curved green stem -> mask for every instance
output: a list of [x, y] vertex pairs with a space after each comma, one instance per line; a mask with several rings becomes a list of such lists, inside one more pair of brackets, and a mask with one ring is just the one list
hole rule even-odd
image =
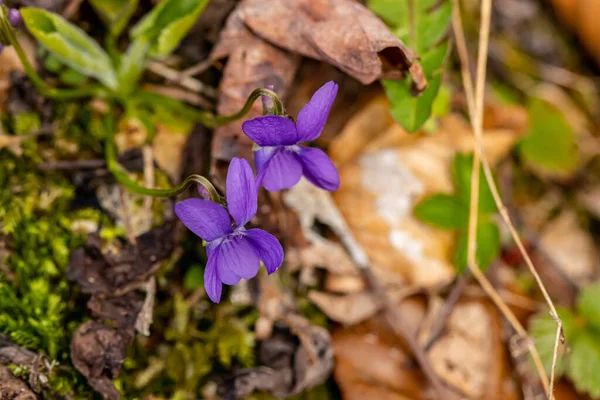
[[105, 155], [108, 169], [113, 174], [117, 181], [130, 190], [140, 194], [156, 197], [172, 197], [184, 191], [190, 186], [195, 183], [203, 186], [207, 191], [212, 201], [219, 203], [221, 199], [217, 191], [207, 178], [200, 175], [190, 175], [178, 186], [168, 189], [152, 189], [144, 187], [140, 185], [132, 179], [129, 176], [122, 168], [118, 162], [114, 139], [115, 132], [114, 121], [109, 115], [105, 121], [106, 134]]
[[212, 128], [230, 123], [243, 117], [250, 111], [254, 102], [263, 96], [269, 97], [273, 102], [273, 115], [285, 115], [285, 109], [281, 100], [276, 93], [268, 89], [258, 88], [251, 93], [243, 107], [237, 112], [233, 114], [220, 116], [207, 111], [199, 111], [187, 106], [176, 100], [160, 94], [143, 90], [137, 93], [138, 98], [142, 103], [146, 103], [151, 105], [158, 104], [186, 118], [202, 124], [210, 128]]

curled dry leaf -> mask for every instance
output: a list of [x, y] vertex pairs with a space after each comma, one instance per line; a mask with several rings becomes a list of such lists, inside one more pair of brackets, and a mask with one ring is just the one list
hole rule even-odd
[[[453, 192], [450, 166], [455, 153], [472, 151], [474, 142], [472, 132], [466, 120], [458, 114], [450, 114], [440, 119], [437, 131], [430, 135], [421, 134], [409, 135], [397, 124], [381, 123], [382, 131], [374, 132], [366, 121], [377, 120], [385, 106], [384, 100], [376, 100], [355, 115], [332, 145], [331, 154], [334, 162], [340, 165], [341, 188], [333, 194], [337, 204], [357, 240], [367, 252], [374, 270], [383, 282], [392, 285], [410, 285], [430, 287], [450, 282], [456, 274], [451, 262], [454, 240], [451, 233], [430, 227], [417, 220], [412, 214], [413, 206], [425, 196], [439, 192]], [[484, 145], [490, 162], [495, 163], [506, 155], [522, 134], [527, 126], [515, 126], [515, 121], [525, 121], [522, 109], [511, 107], [514, 118], [509, 118], [498, 110], [493, 119], [488, 117], [488, 126], [484, 134]], [[355, 146], [357, 138], [361, 146]]]
[[418, 56], [391, 33], [384, 23], [365, 7], [357, 2], [349, 0], [283, 0], [276, 2], [265, 0], [246, 0], [238, 7], [239, 15], [243, 22], [254, 34], [275, 45], [296, 53], [312, 58], [330, 63], [365, 84], [369, 84], [378, 79], [402, 77], [409, 70], [417, 92], [423, 91], [427, 84], [420, 65], [416, 61]]
[[[238, 111], [252, 89], [273, 84], [275, 90], [281, 97], [285, 97], [299, 65], [300, 55], [330, 63], [365, 84], [384, 78], [400, 78], [409, 72], [412, 77], [414, 90], [417, 94], [426, 88], [427, 83], [420, 66], [416, 61], [418, 56], [394, 36], [385, 25], [369, 10], [357, 2], [350, 0], [285, 0], [274, 2], [266, 0], [246, 0], [241, 2], [230, 16], [217, 44], [210, 57], [213, 61], [229, 56], [229, 61], [224, 72], [217, 111], [222, 115]], [[213, 161], [223, 160], [228, 161], [235, 156], [251, 157], [251, 142], [241, 134], [241, 122], [216, 129], [213, 145]], [[253, 118], [261, 114], [260, 104], [256, 104], [247, 118]]]
[[125, 357], [126, 349], [131, 339], [123, 336], [119, 330], [94, 321], [88, 321], [79, 327], [75, 333], [71, 345], [71, 359], [74, 365], [87, 379], [89, 384], [107, 400], [120, 400], [120, 394], [112, 381], [118, 377], [120, 367]]

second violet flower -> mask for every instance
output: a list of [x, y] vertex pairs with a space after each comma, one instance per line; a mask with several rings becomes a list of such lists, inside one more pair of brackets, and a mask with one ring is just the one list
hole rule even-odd
[[340, 181], [337, 169], [329, 158], [322, 150], [301, 145], [301, 143], [315, 140], [321, 135], [338, 90], [338, 85], [333, 82], [328, 82], [315, 92], [311, 99], [299, 112], [296, 123], [283, 116], [263, 116], [244, 122], [242, 126], [243, 132], [261, 148], [254, 152], [257, 175], [257, 184], [262, 184], [268, 191], [275, 192], [292, 187], [300, 180], [303, 175], [313, 184], [328, 191], [333, 191], [339, 189]]

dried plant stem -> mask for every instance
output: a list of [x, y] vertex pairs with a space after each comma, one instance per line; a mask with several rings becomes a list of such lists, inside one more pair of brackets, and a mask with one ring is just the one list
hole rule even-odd
[[[154, 188], [154, 154], [152, 146], [149, 144], [144, 145], [142, 150], [143, 158], [143, 163], [144, 183], [145, 187], [150, 188], [150, 189]], [[152, 210], [153, 196], [145, 196], [144, 198], [143, 209], [146, 216], [146, 224], [145, 229], [149, 230], [152, 224]]]
[[167, 79], [195, 93], [200, 93], [208, 98], [213, 99], [217, 98], [217, 90], [205, 84], [189, 75], [184, 74], [176, 70], [166, 66], [162, 63], [157, 61], [147, 61], [146, 67], [152, 72], [162, 76]]
[[[484, 91], [491, 13], [491, 0], [482, 0], [481, 11], [481, 23], [478, 55], [477, 86], [474, 92], [469, 67], [468, 54], [460, 14], [458, 0], [453, 0], [453, 17], [452, 21], [457, 43], [457, 48], [461, 62], [461, 71], [466, 94], [470, 117], [476, 141], [473, 169], [470, 209], [468, 252], [468, 264], [469, 268], [486, 293], [491, 298], [519, 335], [527, 339], [529, 343], [528, 348], [538, 371], [545, 390], [550, 400], [554, 399], [553, 390], [558, 345], [562, 331], [562, 322], [546, 289], [520, 239], [500, 196], [492, 174], [491, 168], [483, 147], [482, 132]], [[555, 343], [551, 373], [549, 382], [538, 352], [528, 337], [527, 332], [479, 269], [476, 262], [476, 222], [478, 210], [479, 178], [480, 158], [483, 165], [483, 169], [497, 207], [528, 267], [535, 279], [550, 309], [550, 313], [558, 325]]]

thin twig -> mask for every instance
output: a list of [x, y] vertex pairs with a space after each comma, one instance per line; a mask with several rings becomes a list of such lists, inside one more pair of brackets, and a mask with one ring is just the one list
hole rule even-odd
[[[470, 73], [468, 69], [468, 56], [461, 18], [458, 0], [453, 0], [453, 25], [457, 42], [457, 47], [461, 63], [461, 71], [466, 94], [471, 122], [476, 140], [475, 155], [479, 155], [483, 164], [484, 173], [498, 209], [512, 236], [537, 283], [550, 309], [550, 314], [557, 323], [558, 327], [550, 379], [549, 383], [538, 352], [530, 340], [528, 348], [540, 375], [544, 388], [550, 400], [554, 398], [553, 389], [558, 343], [561, 337], [562, 327], [562, 322], [559, 318], [553, 303], [543, 283], [523, 245], [498, 192], [489, 163], [483, 145], [481, 130], [483, 115], [483, 104], [485, 77], [485, 68], [487, 56], [487, 47], [489, 40], [489, 30], [491, 15], [491, 0], [482, 0], [479, 58], [478, 62], [476, 98], [473, 102], [473, 88]], [[468, 262], [469, 268], [482, 287], [498, 307], [520, 336], [524, 338], [529, 338], [526, 331], [500, 297], [479, 269], [476, 262]], [[473, 201], [478, 194], [479, 180], [472, 180], [470, 217], [477, 213], [478, 201]], [[474, 165], [473, 173], [479, 170], [479, 165]], [[470, 251], [475, 251], [473, 247]], [[470, 235], [474, 234], [470, 231]]]
[[190, 77], [194, 76], [203, 72], [207, 69], [212, 65], [214, 61], [210, 59], [206, 59], [191, 67], [186, 69], [181, 72], [181, 75], [186, 77]]
[[396, 334], [404, 339], [409, 347], [420, 367], [429, 380], [432, 386], [437, 393], [440, 399], [450, 399], [454, 397], [450, 391], [444, 385], [436, 372], [433, 368], [424, 350], [418, 342], [413, 334], [408, 328], [409, 326], [379, 280], [370, 267], [368, 256], [361, 246], [352, 235], [349, 229], [338, 229], [332, 225], [333, 229], [348, 252], [356, 267], [368, 284], [374, 294], [384, 306], [388, 322]]
[[435, 318], [435, 322], [429, 331], [429, 336], [424, 347], [427, 352], [431, 347], [439, 338], [444, 330], [446, 323], [456, 306], [460, 298], [468, 283], [468, 276], [466, 273], [459, 276], [454, 284], [450, 293], [444, 302], [442, 309], [437, 314]]
[[216, 89], [203, 83], [200, 81], [190, 76], [184, 75], [180, 72], [165, 65], [157, 61], [148, 61], [146, 65], [147, 69], [156, 74], [160, 75], [169, 80], [185, 88], [194, 92], [200, 93], [209, 98], [216, 99], [218, 94]]
[[[147, 144], [142, 149], [144, 169], [143, 168], [144, 178], [144, 183], [145, 187], [150, 188], [154, 188], [154, 157], [153, 150], [151, 145]], [[145, 225], [144, 229], [149, 230], [152, 224], [152, 210], [153, 196], [144, 196], [143, 211], [146, 217]]]

